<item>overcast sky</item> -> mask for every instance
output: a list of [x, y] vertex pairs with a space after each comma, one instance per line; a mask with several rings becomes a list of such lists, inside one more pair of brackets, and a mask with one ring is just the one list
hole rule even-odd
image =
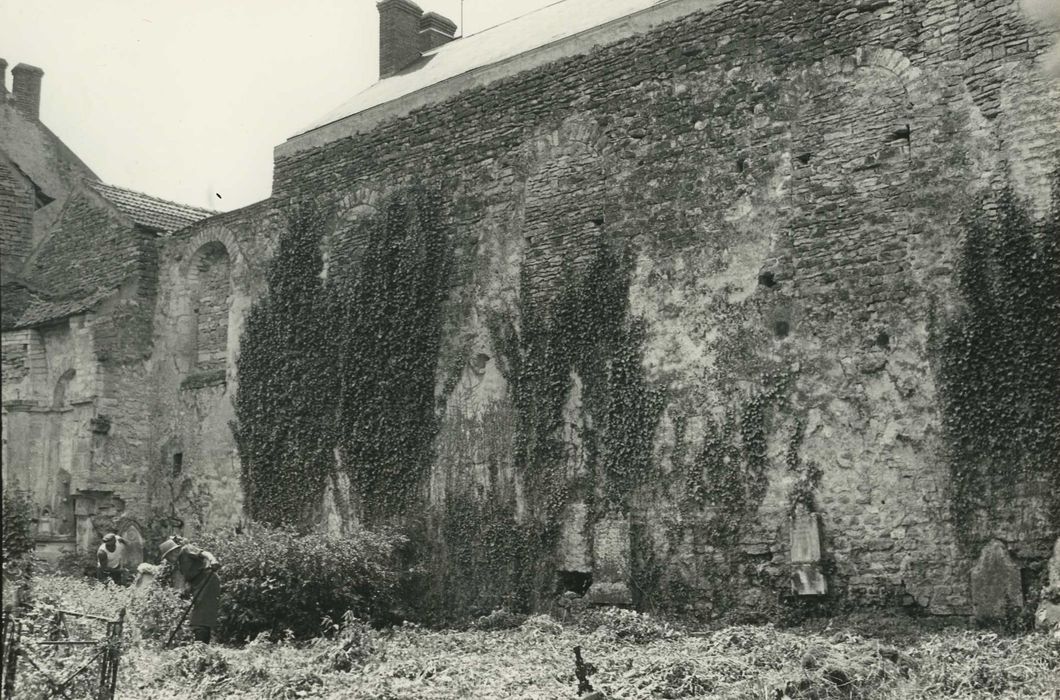
[[[378, 15], [372, 0], [0, 0], [0, 56], [8, 60], [8, 90], [11, 82], [10, 68], [22, 61], [43, 68], [41, 119], [105, 181], [165, 198], [226, 211], [266, 198], [271, 188], [273, 147], [299, 132], [377, 79]], [[556, 0], [462, 0], [466, 34], [475, 33]], [[461, 0], [416, 0], [425, 11], [435, 11], [460, 24]]]

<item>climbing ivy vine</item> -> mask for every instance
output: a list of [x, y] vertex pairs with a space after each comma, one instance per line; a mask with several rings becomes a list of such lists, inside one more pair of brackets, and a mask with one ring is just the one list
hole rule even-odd
[[267, 274], [268, 292], [249, 310], [237, 364], [238, 389], [234, 401], [236, 419], [232, 426], [240, 458], [246, 513], [253, 519], [271, 524], [302, 524], [317, 504], [332, 468], [336, 425], [334, 405], [328, 398], [338, 394], [330, 325], [320, 322], [330, 311], [320, 274], [323, 263], [319, 246], [326, 222], [310, 205], [292, 208]]
[[945, 323], [935, 323], [934, 333], [938, 356], [938, 378], [952, 490], [951, 506], [962, 542], [974, 548], [990, 535], [989, 528], [1014, 512], [1014, 499], [1030, 488], [1034, 498], [1045, 497], [1054, 528], [1060, 528], [1060, 494], [1055, 486], [1060, 479], [1060, 333], [1060, 169], [1054, 175], [1052, 212], [1038, 221], [1010, 190], [1003, 192], [992, 210], [985, 202], [967, 218], [956, 267], [956, 284], [961, 304], [960, 311]]
[[442, 224], [440, 199], [422, 188], [410, 186], [384, 201], [379, 216], [370, 223], [366, 247], [356, 271], [334, 265], [325, 278], [321, 244], [327, 225], [326, 217], [309, 205], [294, 208], [268, 271], [268, 293], [251, 309], [241, 344], [233, 429], [239, 450], [247, 512], [253, 519], [275, 524], [302, 524], [311, 519], [330, 477], [341, 467], [348, 473], [363, 516], [369, 522], [407, 512], [422, 486], [431, 459], [431, 441], [437, 429], [434, 411], [434, 374], [438, 359], [441, 313], [449, 272], [449, 240]]
[[441, 218], [442, 204], [438, 195], [421, 188], [410, 188], [394, 195], [383, 205], [381, 215], [371, 228], [360, 267], [334, 288], [341, 323], [338, 353], [341, 394], [339, 423], [342, 460], [367, 521], [408, 513], [419, 497], [432, 460], [432, 442], [438, 428], [434, 407], [435, 376], [441, 343], [442, 306], [448, 292], [452, 257], [449, 239]]

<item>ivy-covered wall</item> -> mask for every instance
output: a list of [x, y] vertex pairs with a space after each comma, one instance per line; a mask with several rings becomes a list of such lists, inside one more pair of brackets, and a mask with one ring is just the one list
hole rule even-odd
[[[440, 617], [496, 607], [545, 606], [559, 589], [586, 590], [591, 600], [760, 617], [848, 605], [904, 606], [940, 615], [970, 612], [969, 571], [984, 541], [998, 538], [1023, 570], [1029, 598], [1058, 531], [1057, 513], [1044, 488], [1006, 488], [1006, 454], [1015, 450], [1023, 484], [1055, 482], [1056, 415], [1044, 400], [1018, 406], [1013, 393], [1025, 385], [1044, 397], [1056, 367], [1028, 323], [1055, 306], [1047, 259], [1049, 174], [1060, 157], [1060, 91], [1039, 67], [1050, 34], [1020, 14], [1019, 4], [732, 1], [637, 36], [473, 89], [345, 139], [277, 158], [273, 199], [267, 205], [203, 223], [170, 246], [158, 339], [174, 358], [186, 357], [181, 267], [217, 230], [229, 230], [233, 291], [225, 381], [166, 365], [157, 447], [163, 468], [180, 442], [190, 480], [223, 515], [203, 523], [234, 521], [239, 497], [253, 518], [345, 528], [383, 521], [413, 528], [431, 569], [433, 611]], [[799, 597], [792, 588], [792, 523], [810, 513], [819, 518], [825, 594]], [[1023, 264], [1043, 266], [1035, 284], [1017, 282]], [[1001, 359], [1012, 345], [1030, 365]], [[999, 517], [978, 500], [986, 484]]]

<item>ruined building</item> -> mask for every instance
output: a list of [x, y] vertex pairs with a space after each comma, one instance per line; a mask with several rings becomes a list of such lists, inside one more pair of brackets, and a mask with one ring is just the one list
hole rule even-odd
[[[665, 606], [708, 614], [820, 602], [906, 606], [935, 614], [966, 614], [998, 605], [978, 582], [986, 576], [1015, 608], [1033, 601], [1057, 531], [1058, 438], [1056, 412], [1029, 399], [1004, 427], [1011, 465], [960, 447], [977, 399], [961, 399], [960, 328], [986, 324], [962, 270], [1005, 267], [976, 257], [966, 223], [981, 207], [995, 221], [1009, 191], [1034, 218], [1047, 217], [1060, 150], [1060, 79], [1050, 64], [1058, 29], [1014, 0], [566, 0], [468, 37], [454, 37], [455, 24], [406, 0], [380, 1], [380, 81], [276, 148], [271, 198], [219, 216], [105, 185], [36, 119], [41, 72], [18, 65], [0, 124], [0, 213], [3, 225], [4, 484], [30, 490], [44, 525], [89, 547], [101, 517], [123, 519], [143, 529], [158, 517], [194, 529], [238, 525], [255, 507], [244, 494], [299, 491], [307, 518], [335, 530], [420, 514], [436, 587], [468, 607], [542, 602], [550, 591], [570, 589], [594, 601]], [[241, 373], [260, 370], [239, 355], [254, 308], [294, 287], [269, 285], [278, 249], [311, 234], [317, 268], [287, 271], [323, 295], [347, 285], [362, 306], [402, 322], [428, 367], [425, 410], [373, 428], [358, 404], [378, 400], [382, 416], [414, 350], [372, 341], [406, 331], [380, 326], [341, 367], [347, 382], [305, 404], [322, 415], [360, 416], [364, 425], [339, 422], [335, 439], [303, 446], [326, 471], [309, 479], [294, 452], [283, 488], [272, 488], [245, 458], [261, 447], [233, 401]], [[403, 305], [411, 286], [372, 297], [363, 280], [428, 281], [425, 251], [445, 256], [444, 293], [433, 317], [420, 318]], [[426, 446], [423, 470], [371, 451], [370, 430]], [[1049, 241], [1031, 236], [1001, 248], [1040, 262]], [[295, 372], [315, 349], [292, 336], [283, 372]], [[1057, 362], [1042, 354], [1038, 386], [1057, 388]], [[388, 485], [411, 494], [404, 511], [376, 498]], [[341, 408], [339, 395], [372, 370], [374, 379]], [[381, 487], [368, 472], [370, 458], [390, 466]], [[321, 223], [298, 228], [295, 211], [311, 210]], [[288, 442], [301, 450], [306, 431], [292, 422]], [[353, 312], [342, 330], [376, 328]], [[308, 329], [321, 308], [295, 308]]]

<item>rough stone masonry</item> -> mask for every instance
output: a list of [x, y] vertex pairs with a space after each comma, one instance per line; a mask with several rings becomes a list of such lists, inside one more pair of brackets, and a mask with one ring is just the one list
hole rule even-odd
[[[1009, 185], [1041, 216], [1049, 206], [1049, 175], [1060, 162], [1060, 82], [1043, 67], [1058, 28], [1027, 15], [1016, 0], [726, 0], [672, 0], [498, 64], [431, 86], [294, 137], [276, 149], [273, 195], [262, 203], [195, 223], [161, 242], [149, 358], [126, 364], [122, 377], [131, 392], [150, 394], [150, 417], [136, 427], [114, 422], [107, 440], [127, 429], [149, 430], [127, 465], [156, 475], [137, 508], [180, 513], [197, 528], [235, 524], [242, 518], [239, 456], [230, 429], [240, 340], [248, 309], [260, 298], [288, 204], [310, 202], [332, 216], [322, 244], [329, 279], [356, 275], [365, 244], [363, 228], [389, 196], [415, 184], [442, 194], [456, 265], [445, 312], [445, 336], [437, 363], [437, 455], [470, 445], [466, 459], [437, 460], [424, 487], [430, 512], [467, 498], [508, 503], [515, 522], [529, 517], [526, 495], [541, 487], [517, 472], [510, 442], [494, 439], [489, 430], [514, 410], [504, 356], [486, 322], [499, 314], [516, 320], [529, 297], [546, 306], [601, 242], [621, 248], [633, 258], [628, 312], [643, 324], [642, 373], [663, 401], [651, 448], [652, 478], [636, 490], [625, 509], [598, 514], [592, 492], [567, 503], [558, 551], [541, 564], [559, 580], [591, 581], [588, 597], [625, 604], [663, 604], [711, 616], [729, 609], [770, 610], [779, 605], [901, 605], [945, 616], [995, 608], [977, 597], [995, 589], [1032, 606], [1057, 534], [1044, 497], [1057, 472], [1039, 474], [978, 536], [990, 562], [1005, 561], [1005, 586], [978, 585], [970, 577], [981, 552], [963, 549], [949, 506], [951, 488], [931, 337], [933, 318], [954, 306], [960, 217], [983, 196]], [[716, 429], [742, 416], [751, 398], [765, 393], [761, 494], [730, 537], [719, 537], [717, 507], [683, 501], [687, 479]], [[562, 429], [572, 475], [591, 473], [597, 465], [579, 446], [601, 416], [587, 414], [578, 375], [571, 375]], [[336, 530], [360, 524], [338, 467], [318, 520]], [[795, 500], [813, 508], [793, 538]], [[445, 549], [445, 531], [433, 530], [432, 547]], [[792, 542], [814, 540], [791, 562]], [[436, 49], [439, 62], [463, 40]]]

